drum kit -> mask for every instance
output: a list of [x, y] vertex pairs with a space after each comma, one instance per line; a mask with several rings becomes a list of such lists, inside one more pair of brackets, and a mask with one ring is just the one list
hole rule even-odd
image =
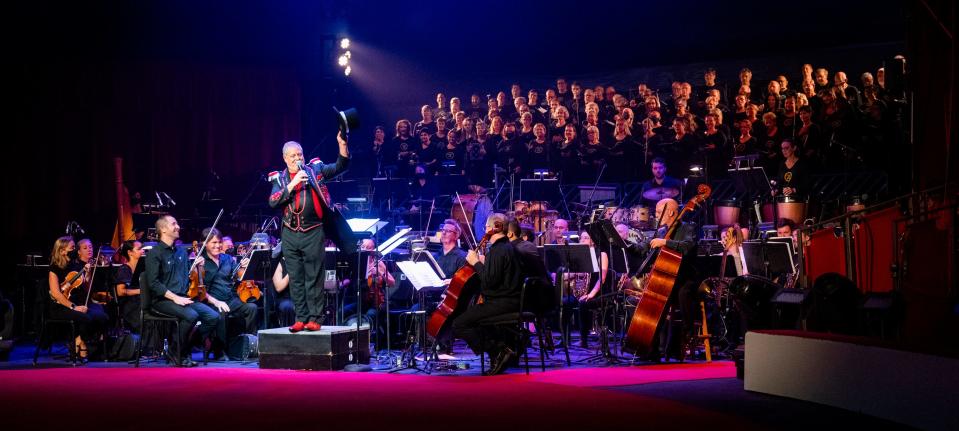
[[549, 203], [544, 201], [526, 201], [518, 200], [513, 202], [513, 210], [506, 213], [508, 217], [514, 218], [522, 224], [527, 224], [533, 227], [536, 232], [542, 232], [547, 230], [559, 217], [559, 211], [551, 209]]

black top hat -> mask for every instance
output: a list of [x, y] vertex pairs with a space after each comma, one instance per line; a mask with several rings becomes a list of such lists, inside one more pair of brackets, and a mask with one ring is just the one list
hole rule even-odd
[[359, 125], [359, 117], [356, 108], [350, 108], [340, 112], [334, 105], [333, 110], [336, 111], [339, 128], [343, 133], [348, 135], [350, 131], [358, 129]]

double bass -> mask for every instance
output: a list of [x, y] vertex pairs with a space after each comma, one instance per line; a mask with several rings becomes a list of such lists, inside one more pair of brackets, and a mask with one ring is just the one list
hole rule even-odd
[[[682, 260], [684, 255], [666, 246], [662, 246], [642, 287], [642, 294], [639, 299], [631, 319], [624, 343], [624, 350], [631, 351], [635, 354], [648, 354], [652, 349], [652, 343], [660, 320], [677, 278]], [[669, 227], [663, 239], [669, 240], [673, 237], [684, 215], [706, 200], [711, 193], [711, 189], [708, 185], [702, 184], [698, 186], [697, 195], [688, 202]], [[650, 257], [653, 257], [654, 251], [650, 251]]]

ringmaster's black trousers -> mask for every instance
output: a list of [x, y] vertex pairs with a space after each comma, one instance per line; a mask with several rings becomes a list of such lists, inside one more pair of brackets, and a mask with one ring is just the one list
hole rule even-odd
[[281, 234], [282, 242], [282, 251], [290, 279], [290, 292], [296, 315], [296, 321], [305, 323], [312, 322], [322, 323], [325, 303], [325, 296], [322, 288], [321, 279], [325, 256], [325, 236], [322, 225], [305, 232], [297, 232], [284, 227]]

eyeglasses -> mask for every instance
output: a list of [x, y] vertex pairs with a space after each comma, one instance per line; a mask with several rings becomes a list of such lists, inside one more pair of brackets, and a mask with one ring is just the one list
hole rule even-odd
[[456, 230], [452, 229], [441, 229], [441, 232], [446, 233], [456, 234]]

